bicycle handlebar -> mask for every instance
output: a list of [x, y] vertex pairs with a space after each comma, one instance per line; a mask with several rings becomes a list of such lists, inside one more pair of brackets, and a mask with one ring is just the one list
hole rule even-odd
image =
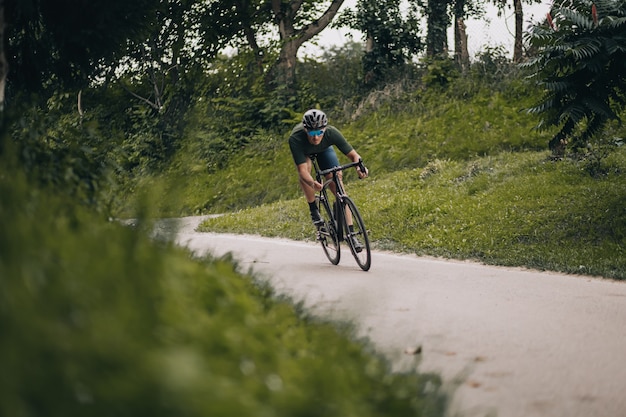
[[355, 166], [359, 166], [359, 167], [362, 172], [366, 172], [366, 169], [361, 158], [359, 161], [331, 168], [321, 171], [319, 171], [319, 175], [322, 176], [339, 171], [341, 171]]

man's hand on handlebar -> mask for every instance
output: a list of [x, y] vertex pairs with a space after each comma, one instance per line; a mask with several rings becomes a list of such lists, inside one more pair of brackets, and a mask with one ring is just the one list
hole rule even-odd
[[368, 170], [362, 162], [361, 164], [356, 166], [356, 170], [360, 179], [366, 178], [367, 177], [369, 173]]
[[317, 181], [314, 181], [312, 185], [312, 188], [316, 191], [321, 191], [323, 187], [323, 184]]

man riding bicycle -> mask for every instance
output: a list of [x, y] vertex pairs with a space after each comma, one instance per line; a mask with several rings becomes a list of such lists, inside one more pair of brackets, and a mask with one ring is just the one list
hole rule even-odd
[[[315, 180], [311, 174], [312, 162], [309, 155], [316, 154], [320, 169], [324, 170], [341, 165], [333, 148], [333, 144], [353, 162], [357, 162], [362, 158], [347, 141], [339, 130], [328, 124], [327, 116], [320, 110], [312, 109], [305, 112], [301, 123], [294, 127], [289, 138], [289, 146], [298, 172], [300, 186], [309, 205], [312, 221], [318, 227], [324, 223], [315, 203], [315, 193], [321, 190], [323, 185]], [[366, 168], [364, 173], [357, 165], [356, 169], [360, 178], [367, 178], [368, 172]], [[336, 188], [331, 184], [331, 190], [336, 194]], [[341, 181], [341, 171], [338, 177]], [[350, 225], [352, 219], [347, 219]]]

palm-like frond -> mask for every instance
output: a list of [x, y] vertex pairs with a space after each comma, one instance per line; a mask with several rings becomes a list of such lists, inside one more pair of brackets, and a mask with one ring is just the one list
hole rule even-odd
[[539, 128], [550, 126], [560, 127], [550, 142], [550, 146], [561, 146], [568, 141], [577, 144], [590, 138], [610, 119], [617, 119], [618, 111], [626, 105], [626, 0], [564, 0], [550, 10], [555, 27], [545, 24], [534, 25], [526, 34], [527, 43], [538, 51], [537, 56], [522, 65], [528, 79], [538, 84], [546, 93], [541, 101], [526, 111], [540, 116]]
[[608, 54], [625, 53], [626, 51], [626, 36], [617, 36], [606, 40], [605, 45], [606, 50]]
[[561, 80], [556, 80], [558, 81], [548, 81], [544, 83], [539, 84], [546, 89], [553, 92], [565, 92], [570, 90], [572, 86], [570, 82]]
[[593, 60], [588, 60], [584, 62], [581, 62], [581, 69], [589, 71], [591, 73], [599, 74], [603, 72], [606, 68], [606, 64], [605, 60], [597, 59]]
[[588, 38], [584, 42], [580, 42], [574, 45], [568, 52], [573, 55], [574, 59], [579, 60], [583, 60], [592, 58], [601, 52], [602, 46], [598, 39]]
[[583, 31], [588, 31], [594, 28], [594, 24], [593, 20], [589, 17], [573, 9], [564, 8], [560, 8], [555, 10], [555, 12], [560, 18], [564, 19], [564, 23], [570, 26], [576, 30]]
[[599, 98], [593, 97], [588, 97], [584, 102], [584, 104], [588, 110], [587, 113], [595, 115], [605, 120], [614, 119], [618, 118], [617, 114], [614, 111], [609, 105], [608, 101]]
[[532, 107], [526, 109], [526, 112], [530, 114], [538, 114], [545, 113], [554, 108], [558, 101], [556, 95], [552, 93], [548, 93], [543, 97], [541, 101], [536, 104]]
[[610, 30], [620, 29], [621, 28], [625, 25], [626, 25], [626, 17], [612, 17], [610, 16], [605, 19], [602, 20], [603, 28]]
[[587, 117], [587, 112], [585, 107], [579, 103], [573, 103], [568, 106], [561, 112], [560, 121], [564, 123], [569, 120], [573, 121], [576, 125]]

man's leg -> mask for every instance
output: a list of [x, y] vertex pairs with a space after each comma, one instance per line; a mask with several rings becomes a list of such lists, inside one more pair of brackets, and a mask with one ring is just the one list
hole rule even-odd
[[308, 203], [316, 202], [315, 201], [315, 195], [316, 197], [315, 191], [310, 185], [305, 183], [301, 178], [299, 182], [301, 188]]
[[[307, 184], [301, 179], [300, 179], [299, 183], [309, 207], [313, 223], [317, 226], [322, 225], [323, 221], [320, 214], [316, 204], [316, 195], [315, 191], [311, 186]], [[312, 165], [310, 158], [307, 162], [307, 166], [310, 172]]]

